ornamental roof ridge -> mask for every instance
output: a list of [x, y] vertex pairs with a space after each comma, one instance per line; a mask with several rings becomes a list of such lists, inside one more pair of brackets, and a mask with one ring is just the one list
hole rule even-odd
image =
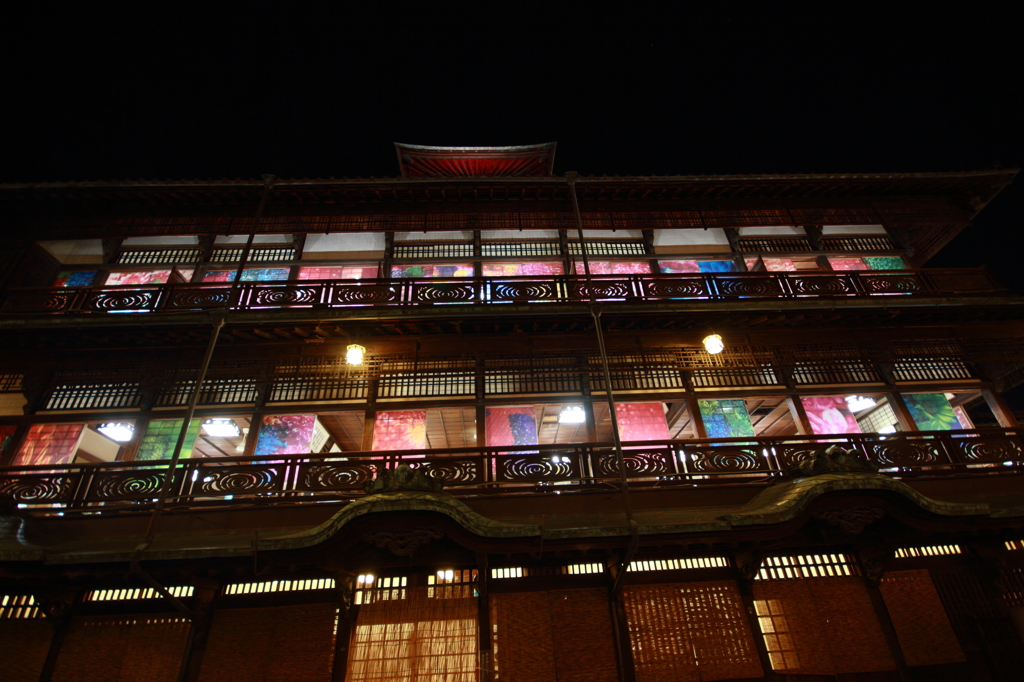
[[[802, 174], [674, 175], [578, 176], [575, 182], [600, 183], [654, 182], [673, 183], [800, 181], [946, 180], [965, 179], [1005, 178], [1004, 184], [1010, 182], [1020, 172], [1019, 168], [967, 171], [934, 171], [914, 173], [864, 173]], [[223, 188], [262, 188], [265, 184], [262, 179], [225, 179], [136, 180], [102, 180], [0, 183], [0, 191], [55, 189], [106, 189], [129, 188], [169, 189], [192, 187]], [[329, 186], [355, 185], [389, 183], [405, 184], [476, 183], [525, 183], [562, 184], [566, 182], [565, 176], [486, 176], [404, 177], [278, 178], [273, 182], [275, 187], [298, 187], [310, 185]]]

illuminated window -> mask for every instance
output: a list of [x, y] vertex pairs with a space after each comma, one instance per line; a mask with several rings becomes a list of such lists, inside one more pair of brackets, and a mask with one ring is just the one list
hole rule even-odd
[[800, 669], [800, 664], [790, 629], [783, 611], [781, 601], [773, 599], [755, 600], [754, 604], [760, 628], [763, 636], [772, 666], [774, 670], [785, 670]]

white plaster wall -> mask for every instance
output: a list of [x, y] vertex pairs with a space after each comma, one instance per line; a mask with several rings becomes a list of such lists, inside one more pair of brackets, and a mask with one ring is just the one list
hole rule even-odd
[[833, 226], [823, 226], [823, 235], [848, 235], [871, 234], [888, 234], [882, 225], [833, 225]]
[[96, 239], [88, 240], [75, 240], [43, 241], [38, 243], [49, 252], [63, 264], [97, 264], [102, 263], [103, 250], [101, 240]]
[[123, 242], [123, 246], [194, 246], [199, 244], [199, 240], [198, 236], [145, 236], [143, 237], [132, 237], [126, 238]]
[[[254, 237], [253, 243], [258, 244], [288, 244], [292, 243], [292, 236], [289, 234], [261, 234]], [[247, 241], [249, 235], [220, 235], [215, 238], [215, 245], [228, 245], [235, 244], [244, 245]]]
[[789, 237], [805, 237], [806, 233], [802, 227], [788, 226], [765, 226], [763, 227], [743, 227], [739, 228], [739, 236], [743, 237], [762, 236]]
[[710, 228], [706, 230], [699, 228], [680, 228], [676, 229], [654, 229], [654, 245], [656, 249], [663, 247], [669, 248], [677, 246], [691, 247], [696, 246], [716, 247], [708, 250], [717, 251], [724, 246], [727, 251], [730, 245], [723, 229], [719, 228]]
[[[588, 230], [584, 229], [584, 235], [585, 239], [608, 239], [639, 240], [643, 239], [641, 230], [630, 230], [620, 229], [615, 231], [607, 230]], [[578, 235], [577, 229], [568, 229], [568, 237], [571, 239]]]
[[304, 259], [315, 259], [317, 253], [353, 252], [382, 252], [385, 247], [385, 233], [334, 233], [332, 234], [311, 234], [307, 235], [303, 253]]
[[556, 240], [560, 237], [558, 230], [481, 230], [481, 239], [485, 241], [494, 241], [505, 242], [519, 240]]
[[473, 236], [471, 231], [430, 231], [426, 232], [395, 232], [395, 242], [408, 241], [472, 241]]

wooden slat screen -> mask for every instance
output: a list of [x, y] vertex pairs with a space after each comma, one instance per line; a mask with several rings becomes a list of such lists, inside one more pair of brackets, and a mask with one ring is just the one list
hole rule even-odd
[[879, 586], [899, 641], [907, 666], [935, 665], [966, 661], [965, 657], [927, 570], [887, 572]]
[[176, 682], [190, 626], [184, 617], [164, 615], [137, 615], [132, 616], [82, 617], [74, 618], [61, 648], [53, 678], [54, 682]]
[[605, 588], [505, 594], [491, 596], [491, 618], [495, 665], [495, 679], [501, 682], [617, 682], [618, 676], [608, 598]]
[[476, 682], [479, 665], [477, 647], [477, 601], [475, 597], [451, 598], [433, 598], [426, 587], [404, 589], [398, 599], [395, 591], [388, 592], [388, 598], [374, 598], [360, 605], [349, 653], [346, 682], [424, 682], [429, 679], [447, 682]]
[[2, 678], [7, 682], [37, 682], [48, 652], [53, 634], [53, 627], [50, 622], [40, 619], [29, 620], [23, 619], [0, 620], [0, 643]]
[[629, 624], [637, 682], [673, 682], [677, 680], [699, 680], [706, 681], [763, 677], [763, 673], [738, 589], [731, 581], [706, 582], [633, 586], [624, 591], [624, 604]]
[[863, 581], [856, 577], [786, 580], [757, 581], [754, 586], [755, 605], [775, 672], [809, 675], [836, 675], [888, 671], [896, 669]]
[[328, 682], [331, 678], [334, 647], [334, 634], [337, 609], [332, 603], [295, 606], [243, 609], [222, 609], [215, 612], [199, 678], [201, 682]]

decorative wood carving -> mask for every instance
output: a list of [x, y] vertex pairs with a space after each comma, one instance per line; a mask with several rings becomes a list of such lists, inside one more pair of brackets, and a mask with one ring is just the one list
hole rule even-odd
[[445, 536], [442, 530], [432, 527], [424, 527], [409, 531], [400, 531], [396, 532], [380, 531], [366, 534], [363, 538], [364, 542], [371, 544], [380, 549], [387, 549], [397, 556], [411, 556], [422, 546], [434, 540], [440, 539]]
[[813, 517], [828, 524], [839, 528], [845, 533], [855, 535], [861, 534], [867, 526], [884, 517], [886, 512], [880, 507], [860, 507], [856, 508], [820, 510], [813, 512]]

